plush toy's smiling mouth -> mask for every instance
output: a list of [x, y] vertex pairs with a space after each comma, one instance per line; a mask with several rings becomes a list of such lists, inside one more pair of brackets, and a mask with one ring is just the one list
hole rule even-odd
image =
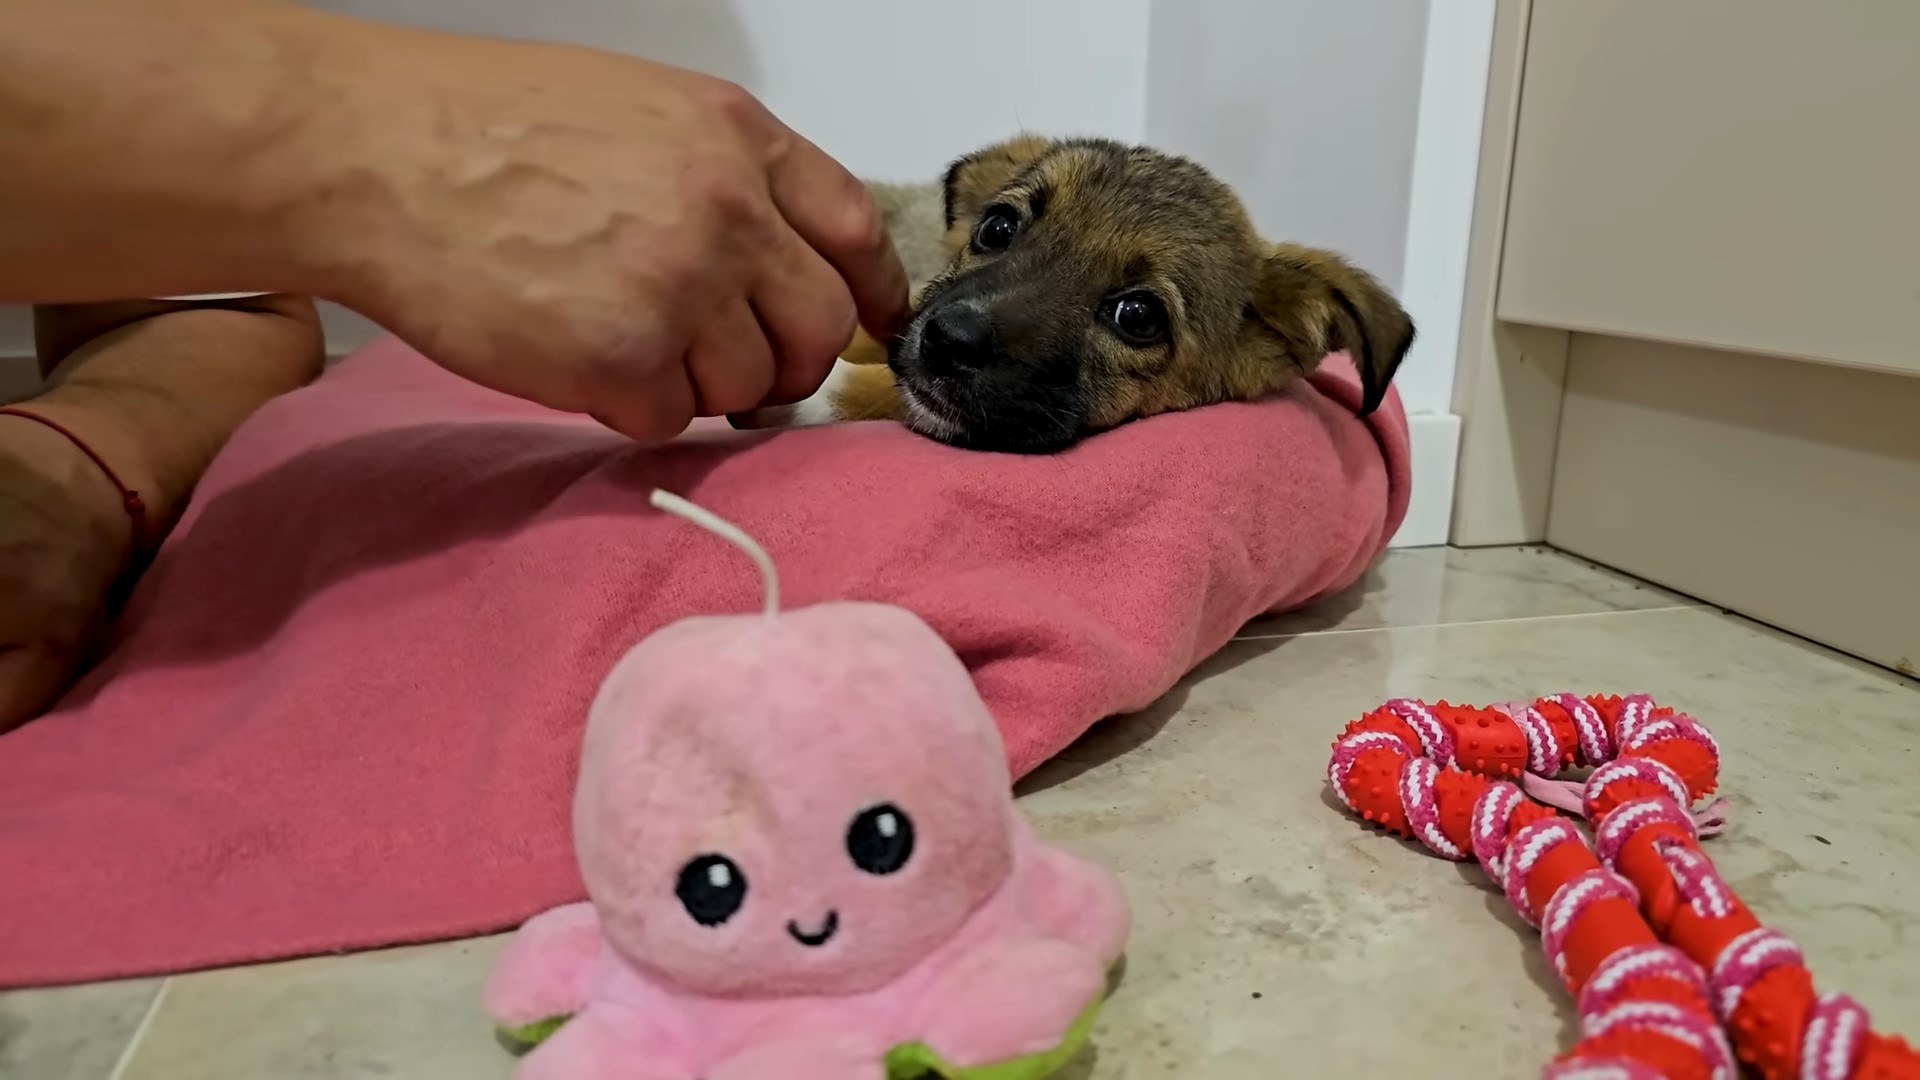
[[811, 932], [804, 930], [797, 921], [790, 921], [787, 925], [787, 931], [798, 943], [811, 948], [823, 945], [835, 935], [839, 927], [839, 919], [837, 911], [829, 911], [819, 929]]

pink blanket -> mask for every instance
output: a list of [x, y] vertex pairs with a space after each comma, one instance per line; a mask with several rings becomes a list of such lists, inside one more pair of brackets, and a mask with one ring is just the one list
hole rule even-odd
[[569, 800], [586, 704], [617, 656], [652, 629], [688, 614], [751, 609], [759, 581], [735, 550], [646, 506], [653, 485], [682, 493], [748, 529], [779, 562], [789, 606], [847, 597], [900, 603], [922, 615], [965, 659], [1002, 728], [1015, 773], [1027, 772], [1104, 716], [1145, 707], [1258, 613], [1299, 605], [1354, 581], [1399, 523], [1408, 496], [1405, 423], [1396, 399], [1359, 421], [1357, 380], [1342, 357], [1285, 396], [1141, 421], [1057, 456], [1018, 458], [955, 451], [881, 423], [749, 435], [707, 425], [665, 448], [640, 449], [597, 427], [465, 385], [390, 340], [373, 346], [256, 416], [229, 444], [132, 601], [117, 648], [50, 716], [0, 739], [0, 987], [148, 974], [495, 931], [582, 894], [569, 841]]

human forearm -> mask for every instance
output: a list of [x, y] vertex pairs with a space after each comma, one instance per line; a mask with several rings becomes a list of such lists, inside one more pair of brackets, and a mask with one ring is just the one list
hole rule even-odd
[[312, 292], [315, 285], [295, 237], [321, 189], [311, 128], [328, 120], [322, 105], [339, 44], [336, 20], [274, 0], [12, 0], [0, 5], [0, 142], [7, 146], [6, 167], [0, 170], [0, 301], [58, 303], [242, 289]]
[[695, 417], [802, 399], [816, 389], [858, 321], [884, 339], [905, 319], [907, 283], [870, 193], [843, 167], [785, 126], [739, 86], [616, 53], [574, 46], [505, 42], [373, 23], [278, 0], [5, 0], [0, 3], [0, 218], [0, 301], [50, 303], [262, 289], [333, 300], [367, 316], [458, 375], [554, 408], [589, 413], [636, 439], [671, 438]]
[[294, 296], [265, 296], [216, 306], [137, 302], [37, 309], [36, 334], [44, 364], [51, 369], [50, 388], [27, 406], [73, 429], [100, 453], [146, 501], [150, 520], [157, 526], [172, 521], [215, 454], [241, 422], [270, 399], [312, 380], [323, 364], [322, 334], [312, 302]]
[[[43, 394], [20, 404], [27, 417], [0, 413], [0, 732], [37, 714], [52, 702], [93, 653], [110, 623], [117, 584], [125, 585], [129, 566], [138, 569], [136, 542], [154, 543], [177, 516], [209, 462], [234, 429], [264, 401], [311, 378], [321, 363], [321, 331], [309, 300], [275, 295], [209, 306], [137, 302], [41, 308], [35, 325], [52, 383]], [[145, 513], [131, 516], [115, 479], [141, 496]]]

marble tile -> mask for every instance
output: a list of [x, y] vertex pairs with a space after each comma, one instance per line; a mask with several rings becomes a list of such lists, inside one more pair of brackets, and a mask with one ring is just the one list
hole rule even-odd
[[107, 1080], [148, 1012], [163, 980], [137, 980], [88, 986], [0, 993], [0, 1080]]
[[1724, 744], [1723, 791], [1737, 802], [1734, 829], [1708, 849], [1731, 882], [1770, 924], [1794, 936], [1807, 951], [1822, 987], [1844, 987], [1867, 1003], [1884, 1029], [1920, 1035], [1920, 728], [1920, 685], [1710, 610], [1666, 611], [1236, 642], [1154, 710], [1108, 723], [1022, 785], [1024, 807], [1044, 833], [1107, 861], [1125, 877], [1139, 920], [1123, 983], [1097, 1034], [1096, 1080], [1263, 1080], [1278, 1075], [1529, 1077], [1572, 1038], [1570, 1005], [1528, 932], [1475, 868], [1446, 863], [1353, 821], [1330, 796], [1323, 776], [1329, 741], [1347, 720], [1394, 694], [1485, 701], [1564, 688], [1645, 691], [1701, 717]]
[[1263, 637], [1321, 631], [1420, 626], [1692, 606], [1696, 602], [1641, 581], [1549, 549], [1533, 547], [1473, 549], [1425, 548], [1389, 550], [1356, 585], [1307, 609], [1253, 622], [1241, 632], [1243, 637]]
[[482, 1080], [511, 1077], [515, 1059], [497, 1043], [479, 1005], [480, 988], [500, 940], [492, 938], [183, 976], [174, 980], [122, 1076], [126, 1080], [238, 1080], [270, 1077], [282, 1080], [377, 1078], [384, 1080]]

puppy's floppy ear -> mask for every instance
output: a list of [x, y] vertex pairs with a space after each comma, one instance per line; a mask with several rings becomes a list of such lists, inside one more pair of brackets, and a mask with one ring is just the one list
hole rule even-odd
[[970, 221], [984, 209], [990, 200], [1024, 169], [1054, 145], [1052, 140], [1037, 135], [1022, 135], [987, 147], [961, 158], [950, 165], [943, 180], [946, 227], [951, 231], [957, 222]]
[[1376, 410], [1414, 338], [1415, 328], [1403, 307], [1376, 279], [1331, 252], [1288, 244], [1275, 245], [1257, 271], [1252, 307], [1259, 320], [1282, 340], [1291, 358], [1304, 370], [1311, 370], [1328, 352], [1348, 351], [1362, 379], [1363, 397], [1360, 416]]

